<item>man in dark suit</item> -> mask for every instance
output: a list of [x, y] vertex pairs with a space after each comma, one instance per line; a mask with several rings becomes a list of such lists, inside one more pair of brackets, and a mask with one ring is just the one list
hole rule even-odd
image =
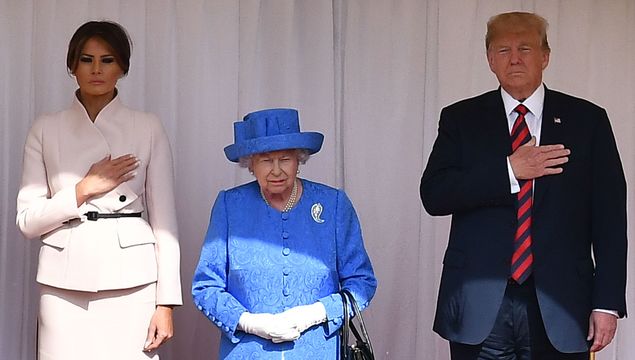
[[421, 181], [420, 194], [425, 210], [432, 215], [452, 215], [451, 231], [445, 257], [433, 330], [450, 341], [451, 359], [588, 359], [590, 351], [599, 351], [612, 341], [617, 325], [617, 319], [626, 315], [625, 293], [626, 273], [626, 185], [619, 155], [606, 111], [590, 102], [548, 89], [542, 82], [542, 74], [549, 61], [550, 51], [546, 34], [547, 22], [536, 14], [514, 12], [497, 15], [488, 22], [486, 42], [488, 64], [500, 83], [499, 89], [450, 105], [442, 110], [437, 138]]

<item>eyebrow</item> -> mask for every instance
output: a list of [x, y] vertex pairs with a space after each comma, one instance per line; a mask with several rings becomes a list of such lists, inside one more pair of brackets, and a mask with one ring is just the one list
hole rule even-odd
[[[116, 56], [111, 54], [107, 54], [105, 55], [101, 55], [100, 58], [113, 57], [115, 57]], [[80, 56], [84, 56], [93, 58], [96, 56], [88, 54], [84, 53], [81, 53]]]

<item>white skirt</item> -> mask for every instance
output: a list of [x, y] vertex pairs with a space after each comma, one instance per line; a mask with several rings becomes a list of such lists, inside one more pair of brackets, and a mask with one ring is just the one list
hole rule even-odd
[[151, 318], [155, 309], [156, 282], [128, 289], [102, 291], [95, 293], [61, 289], [44, 285], [41, 286], [40, 309], [38, 327], [38, 360], [150, 360], [158, 360], [159, 356], [154, 352], [148, 353], [142, 352]]

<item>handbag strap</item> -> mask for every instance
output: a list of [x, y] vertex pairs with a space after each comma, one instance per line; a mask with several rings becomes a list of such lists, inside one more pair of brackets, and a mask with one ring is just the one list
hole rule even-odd
[[348, 353], [347, 349], [349, 337], [350, 315], [348, 309], [348, 300], [347, 302], [348, 297], [344, 293], [340, 293], [342, 298], [343, 308], [343, 322], [341, 330], [340, 349], [340, 360], [348, 360]]
[[[363, 318], [361, 311], [352, 293], [347, 289], [342, 289], [341, 291], [344, 307], [344, 321], [343, 328], [345, 331], [346, 342], [344, 346], [348, 345], [348, 338], [349, 328], [353, 333], [357, 341], [364, 344], [370, 353], [368, 357], [374, 358], [374, 354], [371, 342]], [[350, 318], [348, 311], [347, 301], [351, 303], [352, 312], [354, 317], [358, 319], [361, 331], [360, 333]], [[345, 360], [345, 357], [341, 358]]]

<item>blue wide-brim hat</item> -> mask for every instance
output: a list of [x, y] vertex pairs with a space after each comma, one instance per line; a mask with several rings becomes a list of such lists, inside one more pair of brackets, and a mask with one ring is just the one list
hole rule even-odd
[[242, 121], [234, 122], [234, 143], [224, 148], [225, 155], [231, 162], [238, 162], [240, 158], [259, 153], [291, 149], [305, 149], [311, 154], [318, 152], [321, 148], [324, 136], [317, 132], [300, 132], [298, 111], [294, 109], [282, 109], [266, 109], [247, 114]]

